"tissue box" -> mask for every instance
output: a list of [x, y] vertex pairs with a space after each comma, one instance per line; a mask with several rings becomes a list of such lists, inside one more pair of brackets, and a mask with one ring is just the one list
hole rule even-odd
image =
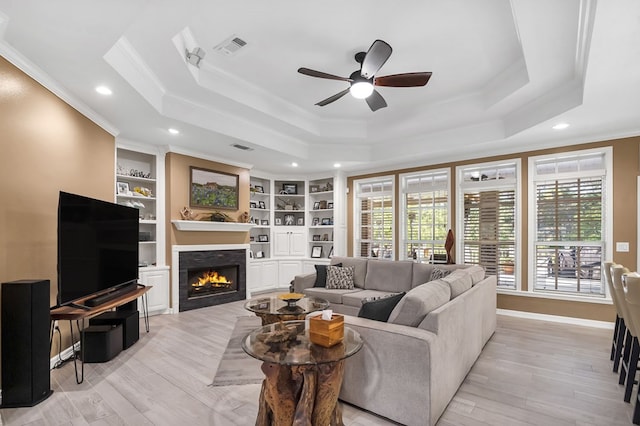
[[309, 338], [312, 343], [325, 347], [330, 347], [342, 341], [344, 337], [344, 319], [343, 315], [333, 314], [331, 320], [323, 320], [321, 316], [314, 316], [309, 319]]

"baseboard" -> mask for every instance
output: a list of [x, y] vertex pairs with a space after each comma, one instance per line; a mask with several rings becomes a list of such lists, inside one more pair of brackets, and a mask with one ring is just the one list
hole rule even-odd
[[[50, 370], [54, 369], [57, 363], [59, 362], [60, 358], [65, 359], [70, 358], [72, 357], [74, 353], [74, 349], [72, 347], [68, 347], [59, 354], [60, 355], [56, 354], [54, 357], [50, 358]], [[74, 347], [76, 351], [80, 350], [80, 342], [76, 342]]]
[[601, 321], [584, 319], [572, 317], [560, 316], [511, 310], [497, 309], [497, 314], [502, 315], [537, 320], [554, 322], [568, 324], [614, 330], [614, 323], [612, 322]]

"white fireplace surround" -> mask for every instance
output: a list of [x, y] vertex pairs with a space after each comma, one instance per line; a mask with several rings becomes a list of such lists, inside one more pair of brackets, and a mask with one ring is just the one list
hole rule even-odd
[[[179, 313], [179, 256], [181, 252], [198, 251], [232, 250], [245, 249], [246, 263], [248, 266], [249, 262], [249, 252], [250, 248], [249, 244], [213, 244], [209, 245], [172, 245], [172, 262], [171, 291], [172, 307], [171, 311], [176, 314]], [[247, 298], [250, 298], [250, 293], [247, 289]]]

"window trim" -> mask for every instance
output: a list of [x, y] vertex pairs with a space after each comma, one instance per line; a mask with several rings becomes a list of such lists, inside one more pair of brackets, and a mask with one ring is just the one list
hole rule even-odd
[[[455, 252], [457, 261], [462, 261], [464, 256], [463, 248], [464, 220], [464, 197], [465, 191], [473, 190], [488, 191], [506, 189], [513, 189], [515, 192], [515, 223], [514, 248], [515, 252], [514, 261], [514, 270], [515, 288], [511, 288], [497, 287], [498, 292], [506, 294], [513, 294], [518, 292], [522, 292], [521, 272], [522, 250], [522, 218], [522, 162], [520, 158], [511, 158], [503, 160], [470, 164], [456, 167], [457, 192], [456, 197], [456, 241], [460, 241], [456, 246]], [[499, 166], [516, 165], [515, 178], [500, 180], [469, 182], [464, 182], [464, 174], [467, 169], [501, 167]]]
[[603, 281], [604, 297], [597, 297], [572, 293], [538, 290], [534, 291], [535, 283], [535, 251], [537, 207], [535, 200], [536, 192], [536, 182], [546, 180], [585, 177], [603, 176], [599, 171], [588, 170], [584, 172], [574, 172], [558, 173], [550, 175], [536, 175], [536, 163], [548, 159], [595, 154], [604, 154], [604, 201], [604, 224], [602, 262], [612, 258], [613, 250], [613, 151], [611, 146], [535, 156], [528, 157], [528, 226], [528, 257], [527, 261], [528, 269], [527, 279], [529, 284], [526, 293], [540, 297], [562, 300], [593, 302], [599, 300], [612, 301], [608, 287]]
[[[385, 175], [370, 178], [356, 179], [353, 181], [354, 195], [353, 221], [354, 225], [353, 240], [353, 257], [365, 258], [360, 256], [359, 244], [361, 232], [361, 225], [360, 221], [361, 205], [359, 201], [362, 197], [360, 197], [360, 188], [361, 184], [374, 183], [389, 180], [391, 181], [391, 190], [371, 194], [378, 195], [390, 195], [391, 199], [392, 224], [391, 249], [393, 254], [391, 260], [396, 260], [398, 254], [396, 245], [396, 224], [397, 220], [396, 207], [396, 175]], [[386, 260], [383, 258], [377, 258], [380, 260]], [[371, 258], [369, 255], [367, 259]]]
[[399, 209], [400, 216], [398, 220], [399, 224], [398, 229], [399, 229], [400, 237], [398, 243], [403, 252], [398, 251], [397, 259], [402, 260], [414, 260], [407, 257], [404, 249], [407, 239], [406, 232], [406, 212], [407, 210], [405, 201], [406, 187], [406, 179], [414, 177], [419, 177], [446, 173], [447, 181], [445, 188], [447, 192], [447, 225], [450, 230], [451, 228], [451, 220], [452, 216], [451, 211], [451, 200], [452, 174], [451, 167], [444, 167], [446, 168], [433, 169], [403, 173], [399, 175], [400, 196]]

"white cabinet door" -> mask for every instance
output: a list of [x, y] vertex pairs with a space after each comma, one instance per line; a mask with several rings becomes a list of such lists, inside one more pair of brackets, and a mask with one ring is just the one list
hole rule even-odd
[[288, 231], [275, 231], [274, 234], [274, 256], [289, 256], [289, 239], [290, 239]]
[[[140, 282], [147, 286], [152, 286], [152, 289], [146, 294], [148, 305], [149, 313], [161, 313], [169, 308], [169, 267], [159, 267], [157, 268], [145, 268], [144, 270], [140, 270]], [[137, 303], [142, 314], [142, 300], [140, 298]]]
[[302, 273], [302, 261], [294, 260], [279, 260], [278, 276], [279, 282], [279, 287], [288, 288], [291, 282], [295, 276]]
[[274, 256], [286, 256], [305, 257], [305, 234], [303, 230], [289, 230], [287, 231], [278, 231], [274, 232]]
[[305, 233], [302, 231], [292, 231], [290, 234], [290, 240], [289, 238], [290, 245], [290, 249], [289, 256], [304, 257], [305, 255]]
[[252, 298], [254, 292], [276, 289], [278, 286], [278, 263], [275, 261], [254, 261], [249, 263], [248, 272], [248, 277], [247, 288]]

